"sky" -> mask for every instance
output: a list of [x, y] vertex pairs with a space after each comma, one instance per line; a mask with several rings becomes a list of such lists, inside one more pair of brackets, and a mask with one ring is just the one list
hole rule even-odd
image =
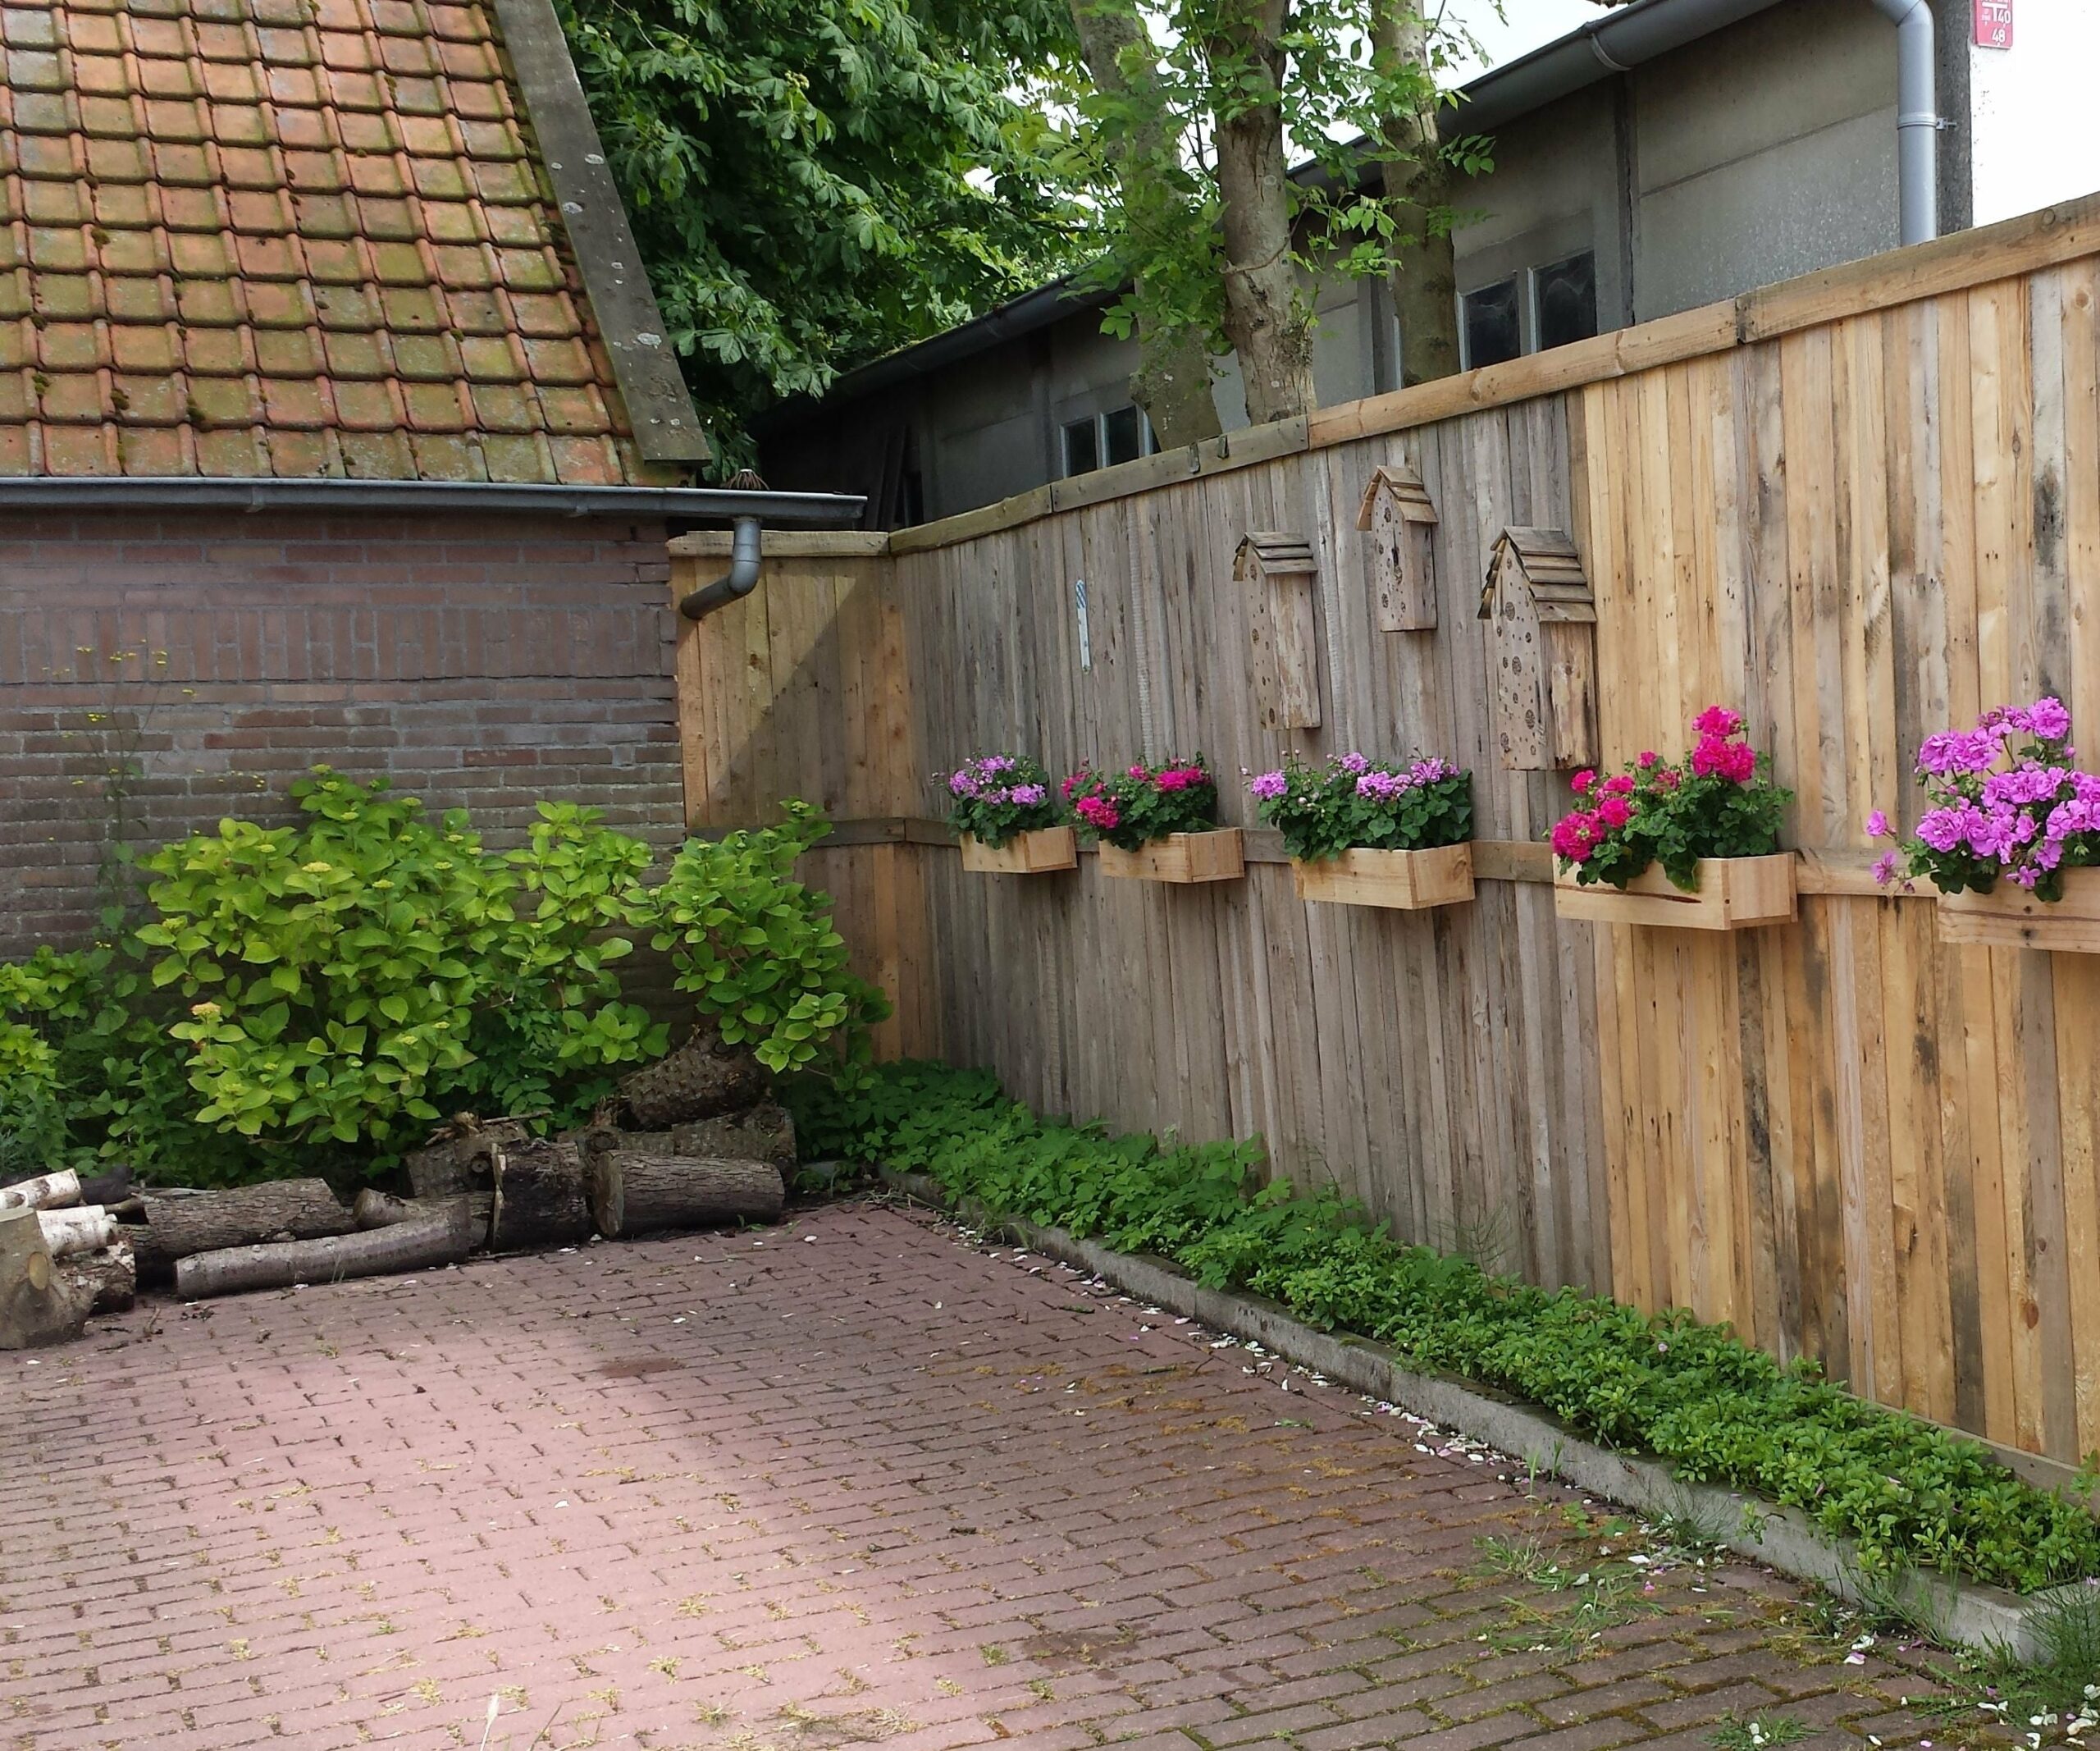
[[1463, 84], [1480, 71], [1513, 59], [1604, 15], [1605, 9], [1588, 0], [1503, 0], [1499, 8], [1493, 0], [1445, 0], [1448, 16], [1472, 34], [1482, 53], [1467, 57], [1450, 75], [1452, 84]]

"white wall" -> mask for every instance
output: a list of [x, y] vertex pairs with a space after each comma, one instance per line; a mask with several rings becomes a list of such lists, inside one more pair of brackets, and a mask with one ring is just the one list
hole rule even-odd
[[1971, 110], [1974, 222], [1986, 224], [2100, 190], [2100, 131], [2093, 113], [2093, 80], [2100, 59], [2100, 6], [2093, 0], [2016, 0], [2014, 44], [2009, 51], [1970, 48]]

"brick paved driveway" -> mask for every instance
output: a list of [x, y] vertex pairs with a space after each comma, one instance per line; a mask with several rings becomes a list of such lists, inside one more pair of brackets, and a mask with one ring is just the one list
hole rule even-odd
[[1043, 1751], [1125, 1740], [1150, 1751], [1278, 1745], [1326, 1751], [1400, 1741], [1440, 1751], [1702, 1746], [1723, 1717], [1792, 1714], [1833, 1746], [1914, 1745], [1921, 1726], [1891, 1705], [1919, 1682], [1876, 1653], [1851, 1666], [1769, 1627], [1775, 1584], [1751, 1570], [1641, 1570], [1603, 1563], [1550, 1492], [1529, 1497], [1485, 1460], [1098, 1288], [1060, 1269], [975, 1248], [927, 1218], [851, 1204], [755, 1236], [666, 1241], [488, 1262], [440, 1273], [144, 1311], [70, 1350], [0, 1362], [0, 1746], [34, 1751], [480, 1744], [490, 1696], [500, 1698], [490, 1747], [614, 1745], [750, 1751], [936, 1751], [1006, 1740]]

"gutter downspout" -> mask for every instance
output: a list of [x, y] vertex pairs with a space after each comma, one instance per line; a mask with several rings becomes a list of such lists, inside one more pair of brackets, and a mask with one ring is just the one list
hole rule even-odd
[[1873, 0], [1877, 7], [1898, 27], [1898, 134], [1901, 243], [1906, 246], [1938, 236], [1937, 137], [1940, 125], [1937, 101], [1933, 19], [1929, 0]]
[[722, 577], [688, 593], [678, 603], [678, 612], [686, 618], [697, 622], [714, 611], [750, 594], [760, 579], [762, 555], [762, 522], [757, 515], [741, 515], [734, 518], [730, 569]]

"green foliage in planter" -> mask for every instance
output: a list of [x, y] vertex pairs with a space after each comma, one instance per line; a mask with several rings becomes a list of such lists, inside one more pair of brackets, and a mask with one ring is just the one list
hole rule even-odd
[[717, 1019], [724, 1041], [748, 1045], [760, 1062], [775, 1072], [806, 1068], [824, 1055], [851, 1062], [861, 1054], [865, 1026], [887, 1016], [889, 1005], [879, 992], [847, 972], [847, 947], [831, 924], [829, 898], [792, 879], [796, 859], [830, 830], [819, 812], [806, 802], [784, 802], [785, 825], [757, 832], [737, 831], [716, 841], [691, 840], [680, 850], [651, 904], [655, 947], [671, 953], [679, 990], [691, 993], [701, 1012]]
[[1262, 821], [1280, 830], [1287, 855], [1300, 860], [1330, 859], [1353, 848], [1413, 851], [1461, 843], [1472, 837], [1471, 774], [1435, 757], [1401, 763], [1374, 761], [1354, 751], [1331, 757], [1322, 769], [1311, 768], [1291, 754], [1282, 768], [1253, 775], [1248, 784]]
[[989, 1075], [928, 1065], [884, 1066], [856, 1089], [797, 1087], [790, 1092], [806, 1150], [917, 1170], [1002, 1214], [1094, 1236], [1118, 1250], [1162, 1253], [1212, 1287], [1241, 1287], [1279, 1300], [1310, 1324], [1361, 1333], [1391, 1346], [1414, 1368], [1463, 1376], [1527, 1397], [1592, 1438], [1669, 1459], [1683, 1476], [1750, 1488], [1804, 1510], [1829, 1534], [1855, 1539], [1870, 1572], [1926, 1563], [2023, 1591], [2100, 1573], [2100, 1529], [2086, 1506], [2016, 1479], [1979, 1445], [1850, 1395], [1804, 1363], [1785, 1367], [1719, 1328], [1675, 1311], [1655, 1317], [1577, 1290], [1545, 1291], [1390, 1237], [1358, 1207], [1325, 1193], [1299, 1194], [1280, 1181], [1256, 1190], [1258, 1145], [1176, 1145], [1044, 1121], [1005, 1100]]
[[1121, 773], [1103, 776], [1084, 767], [1065, 779], [1060, 789], [1085, 836], [1134, 853], [1152, 841], [1175, 834], [1212, 831], [1218, 827], [1217, 786], [1203, 757], [1199, 754], [1189, 761], [1171, 760], [1157, 767], [1135, 762]]

